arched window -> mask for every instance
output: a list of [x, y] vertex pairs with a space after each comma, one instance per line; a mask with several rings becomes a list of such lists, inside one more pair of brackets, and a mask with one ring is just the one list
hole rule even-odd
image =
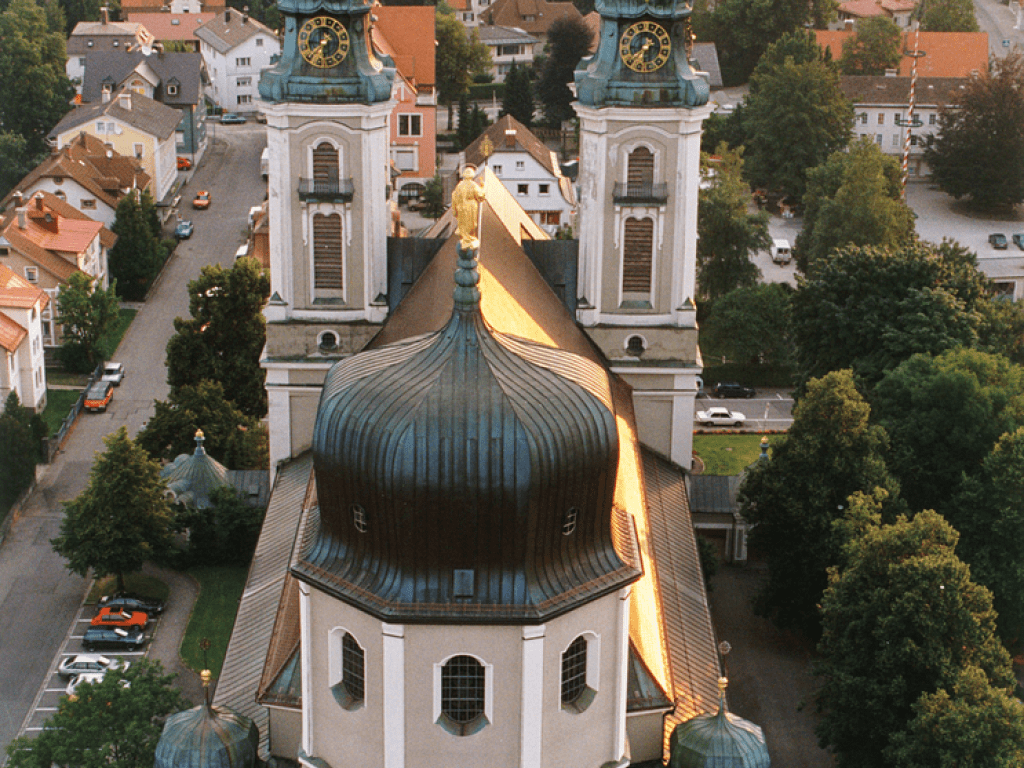
[[440, 717], [437, 722], [451, 733], [462, 736], [475, 733], [487, 724], [488, 720], [485, 713], [487, 676], [485, 666], [474, 657], [467, 655], [457, 655], [448, 660], [441, 668], [440, 681]]
[[365, 695], [365, 654], [363, 649], [351, 633], [341, 629], [334, 629], [331, 634], [330, 660], [331, 688], [334, 697], [342, 707], [348, 710], [357, 709], [362, 706]]
[[654, 181], [654, 155], [648, 148], [641, 146], [636, 148], [629, 154], [627, 166], [627, 194], [634, 197], [650, 195]]
[[328, 142], [323, 142], [313, 149], [313, 172], [314, 192], [324, 194], [338, 191], [338, 184], [340, 176], [338, 150]]
[[597, 637], [591, 633], [585, 633], [576, 637], [561, 655], [560, 698], [563, 710], [578, 713], [585, 711], [593, 701], [597, 691], [597, 675], [599, 656], [599, 645]]
[[[652, 273], [654, 224], [650, 218], [638, 219], [631, 217], [626, 219], [624, 226], [622, 294], [633, 294], [633, 296], [625, 296], [624, 299], [650, 298]], [[636, 294], [642, 294], [639, 298]]]
[[337, 213], [326, 215], [317, 213], [313, 218], [313, 290], [343, 290], [342, 233], [341, 215]]

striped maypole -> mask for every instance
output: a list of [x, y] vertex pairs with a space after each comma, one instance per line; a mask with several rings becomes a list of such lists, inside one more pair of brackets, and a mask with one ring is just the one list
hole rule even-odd
[[912, 69], [908, 111], [906, 117], [906, 131], [904, 143], [902, 163], [901, 192], [903, 199], [906, 200], [906, 187], [909, 175], [908, 171], [912, 129], [914, 122], [914, 115], [916, 92], [917, 66], [917, 60], [919, 56], [919, 21], [915, 21], [915, 43], [912, 61]]

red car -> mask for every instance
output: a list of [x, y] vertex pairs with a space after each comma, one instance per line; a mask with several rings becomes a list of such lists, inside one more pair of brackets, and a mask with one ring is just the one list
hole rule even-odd
[[193, 208], [198, 209], [207, 209], [210, 204], [210, 192], [202, 189], [195, 197], [192, 203]]
[[179, 156], [177, 159], [177, 170], [190, 170], [192, 167], [192, 162], [188, 158]]
[[126, 628], [135, 627], [144, 628], [148, 621], [148, 616], [145, 612], [137, 611], [133, 612], [117, 608], [105, 607], [100, 610], [98, 615], [92, 619], [91, 626], [119, 627]]

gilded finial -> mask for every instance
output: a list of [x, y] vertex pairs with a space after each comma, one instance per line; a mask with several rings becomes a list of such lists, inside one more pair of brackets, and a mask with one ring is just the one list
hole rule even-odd
[[481, 153], [485, 159], [490, 157], [494, 151], [494, 146], [489, 137], [490, 136], [485, 136], [480, 148]]

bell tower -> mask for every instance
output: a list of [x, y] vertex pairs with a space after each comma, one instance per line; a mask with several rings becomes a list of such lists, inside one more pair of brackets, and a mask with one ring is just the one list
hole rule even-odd
[[599, 48], [595, 54], [581, 63], [575, 75], [581, 131], [579, 304], [577, 317], [611, 362], [614, 370], [634, 387], [634, 401], [641, 440], [686, 468], [691, 462], [693, 408], [701, 366], [696, 318], [696, 241], [701, 125], [708, 113], [709, 83], [691, 64], [690, 4], [673, 0], [597, 0], [596, 9], [601, 17]]
[[386, 263], [388, 159], [388, 126], [394, 70], [391, 60], [375, 53], [371, 41], [371, 4], [366, 0], [280, 0], [278, 6], [284, 18], [285, 36], [280, 62], [262, 75], [259, 88], [267, 118], [269, 161], [269, 204], [272, 295], [267, 310], [267, 343], [261, 365], [267, 369], [272, 466], [308, 447], [321, 384], [330, 365], [364, 346], [386, 317]]

